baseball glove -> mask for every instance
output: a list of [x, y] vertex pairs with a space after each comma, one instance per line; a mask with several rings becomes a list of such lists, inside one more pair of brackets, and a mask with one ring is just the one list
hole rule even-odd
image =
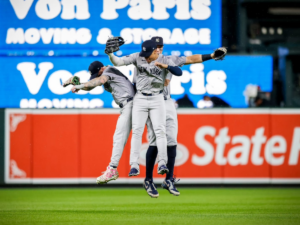
[[80, 78], [76, 76], [72, 76], [74, 77], [71, 77], [66, 81], [63, 83], [63, 87], [65, 87], [71, 84], [74, 85], [79, 85], [80, 83]]
[[119, 47], [125, 43], [124, 39], [121, 37], [112, 37], [108, 39], [106, 43], [105, 53], [107, 54], [115, 52], [119, 50]]
[[221, 47], [217, 49], [214, 51], [214, 60], [216, 61], [220, 60], [224, 60], [225, 57], [227, 53], [227, 49], [225, 47]]

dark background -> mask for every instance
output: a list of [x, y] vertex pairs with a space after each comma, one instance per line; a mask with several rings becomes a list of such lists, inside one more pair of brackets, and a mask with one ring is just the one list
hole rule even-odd
[[274, 58], [274, 65], [273, 88], [271, 95], [271, 107], [300, 107], [300, 63], [298, 62], [300, 58], [300, 0], [222, 0], [222, 23], [223, 33], [222, 38], [223, 46], [227, 46], [230, 53], [243, 54], [271, 54]]

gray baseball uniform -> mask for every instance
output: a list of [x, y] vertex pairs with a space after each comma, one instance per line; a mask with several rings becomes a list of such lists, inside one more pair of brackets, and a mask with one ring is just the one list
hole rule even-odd
[[[167, 142], [167, 146], [172, 146], [177, 145], [178, 123], [176, 110], [175, 105], [173, 101], [170, 97], [170, 83], [169, 85], [164, 87], [164, 93], [163, 91], [166, 107], [166, 130]], [[150, 119], [148, 117], [147, 124], [147, 128], [149, 145], [152, 146], [156, 146], [156, 138], [153, 129], [152, 123]], [[168, 59], [172, 60], [173, 63], [177, 66], [183, 66], [186, 62], [186, 57], [171, 56], [167, 56]], [[171, 80], [172, 79], [172, 75], [170, 72], [167, 76], [167, 79]], [[135, 84], [135, 77], [133, 77], [133, 81]]]
[[134, 97], [135, 93], [132, 83], [128, 79], [127, 77], [114, 67], [109, 67], [103, 71], [103, 75], [107, 75], [109, 79], [104, 85], [104, 89], [111, 93], [116, 103], [121, 107], [120, 111], [120, 115], [117, 122], [116, 128], [113, 139], [113, 149], [112, 154], [111, 161], [109, 165], [117, 167], [121, 158], [122, 154], [132, 127], [132, 109], [133, 103], [132, 98]]
[[[132, 167], [137, 168], [139, 167], [138, 162], [142, 140], [142, 136], [147, 118], [151, 119], [158, 149], [158, 162], [159, 166], [167, 164], [167, 152], [166, 145], [167, 147], [166, 134], [166, 113], [163, 92], [165, 78], [168, 73], [168, 70], [159, 68], [154, 65], [156, 61], [162, 63], [174, 66], [174, 63], [169, 59], [162, 55], [159, 55], [158, 59], [148, 64], [144, 57], [139, 57], [139, 53], [135, 53], [121, 58], [125, 65], [133, 64], [137, 67], [136, 82], [137, 93], [134, 98], [133, 104], [132, 121], [132, 135], [131, 146], [130, 163]], [[146, 96], [150, 94], [153, 96]]]

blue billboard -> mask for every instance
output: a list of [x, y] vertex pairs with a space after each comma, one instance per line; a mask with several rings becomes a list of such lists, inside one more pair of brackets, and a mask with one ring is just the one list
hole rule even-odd
[[[102, 87], [98, 87], [89, 92], [84, 91], [74, 94], [70, 91], [70, 86], [63, 88], [62, 83], [70, 77], [75, 75], [80, 77], [81, 82], [86, 82], [90, 76], [88, 69], [89, 64], [96, 60], [102, 61], [104, 65], [112, 65], [107, 57], [76, 57], [0, 57], [2, 87], [0, 91], [1, 98], [0, 103], [0, 108], [99, 108], [106, 107], [108, 108], [117, 107], [110, 93], [106, 92]], [[182, 67], [183, 72], [183, 76], [179, 77], [173, 77], [171, 83], [171, 91], [172, 97], [176, 100], [187, 94], [193, 103], [195, 107], [199, 106], [199, 101], [202, 100], [204, 95], [217, 96], [228, 102], [231, 107], [247, 107], [247, 99], [244, 93], [249, 85], [259, 85], [262, 91], [269, 92], [272, 90], [272, 78], [273, 60], [271, 56], [227, 56], [224, 61], [215, 61], [211, 60], [200, 64], [187, 65]], [[131, 80], [134, 66], [128, 66], [117, 67], [121, 71]]]
[[111, 36], [121, 36], [127, 41], [117, 55], [128, 54], [134, 51], [139, 51], [141, 42], [155, 36], [163, 36], [165, 45], [165, 54], [189, 55], [198, 50], [211, 50], [221, 46], [221, 0], [25, 0], [2, 0], [0, 4], [0, 55], [7, 55], [85, 55], [104, 55], [104, 48], [107, 38]]

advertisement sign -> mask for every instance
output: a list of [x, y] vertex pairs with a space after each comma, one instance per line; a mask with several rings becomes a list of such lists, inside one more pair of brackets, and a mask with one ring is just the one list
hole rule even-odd
[[[189, 184], [196, 183], [300, 183], [300, 110], [219, 110], [194, 110], [178, 110], [178, 116], [179, 128], [177, 154], [174, 174], [181, 179], [181, 183]], [[93, 110], [19, 110], [6, 109], [5, 183], [95, 183], [96, 177], [100, 176], [110, 162], [115, 126], [119, 112], [111, 109]], [[140, 166], [141, 172], [138, 177], [128, 178], [129, 169], [130, 136], [124, 150], [118, 169], [120, 177], [111, 183], [142, 183], [145, 173], [145, 157], [148, 146], [147, 137], [145, 129], [140, 154]], [[153, 173], [156, 181], [162, 181], [163, 177], [157, 174], [157, 164]]]
[[25, 54], [34, 55], [40, 54], [45, 55], [70, 55], [70, 51], [74, 55], [104, 54], [104, 46], [109, 36], [122, 36], [126, 41], [125, 45], [121, 47], [120, 55], [140, 50], [141, 41], [147, 40], [154, 36], [162, 36], [168, 53], [190, 54], [195, 50], [205, 49], [210, 50], [220, 47], [221, 43], [221, 0], [123, 0], [25, 0], [12, 0], [8, 1], [0, 1], [0, 49], [2, 54], [17, 55], [22, 54], [22, 50], [27, 50]]
[[[104, 65], [112, 65], [107, 57], [76, 57], [0, 57], [0, 64], [2, 69], [0, 77], [4, 81], [0, 93], [1, 96], [8, 96], [0, 99], [0, 107], [5, 108], [109, 108], [118, 107], [114, 102], [110, 93], [104, 91], [103, 87], [98, 87], [89, 92], [80, 90], [77, 95], [71, 92], [71, 85], [66, 88], [62, 87], [63, 82], [72, 76], [79, 76], [82, 82], [87, 82], [90, 77], [88, 70], [89, 64], [96, 60], [102, 61]], [[204, 95], [217, 96], [225, 101], [232, 107], [248, 107], [248, 100], [244, 93], [248, 85], [259, 85], [262, 91], [268, 92], [272, 91], [272, 80], [273, 60], [271, 56], [227, 56], [225, 61], [216, 61], [212, 60], [199, 64], [188, 65], [182, 67], [183, 73], [182, 77], [177, 77], [173, 76], [171, 83], [171, 91], [172, 97], [176, 100], [182, 98], [186, 93], [196, 107], [199, 107], [199, 103], [203, 98]], [[134, 65], [118, 67], [118, 69], [131, 80], [134, 69]]]

